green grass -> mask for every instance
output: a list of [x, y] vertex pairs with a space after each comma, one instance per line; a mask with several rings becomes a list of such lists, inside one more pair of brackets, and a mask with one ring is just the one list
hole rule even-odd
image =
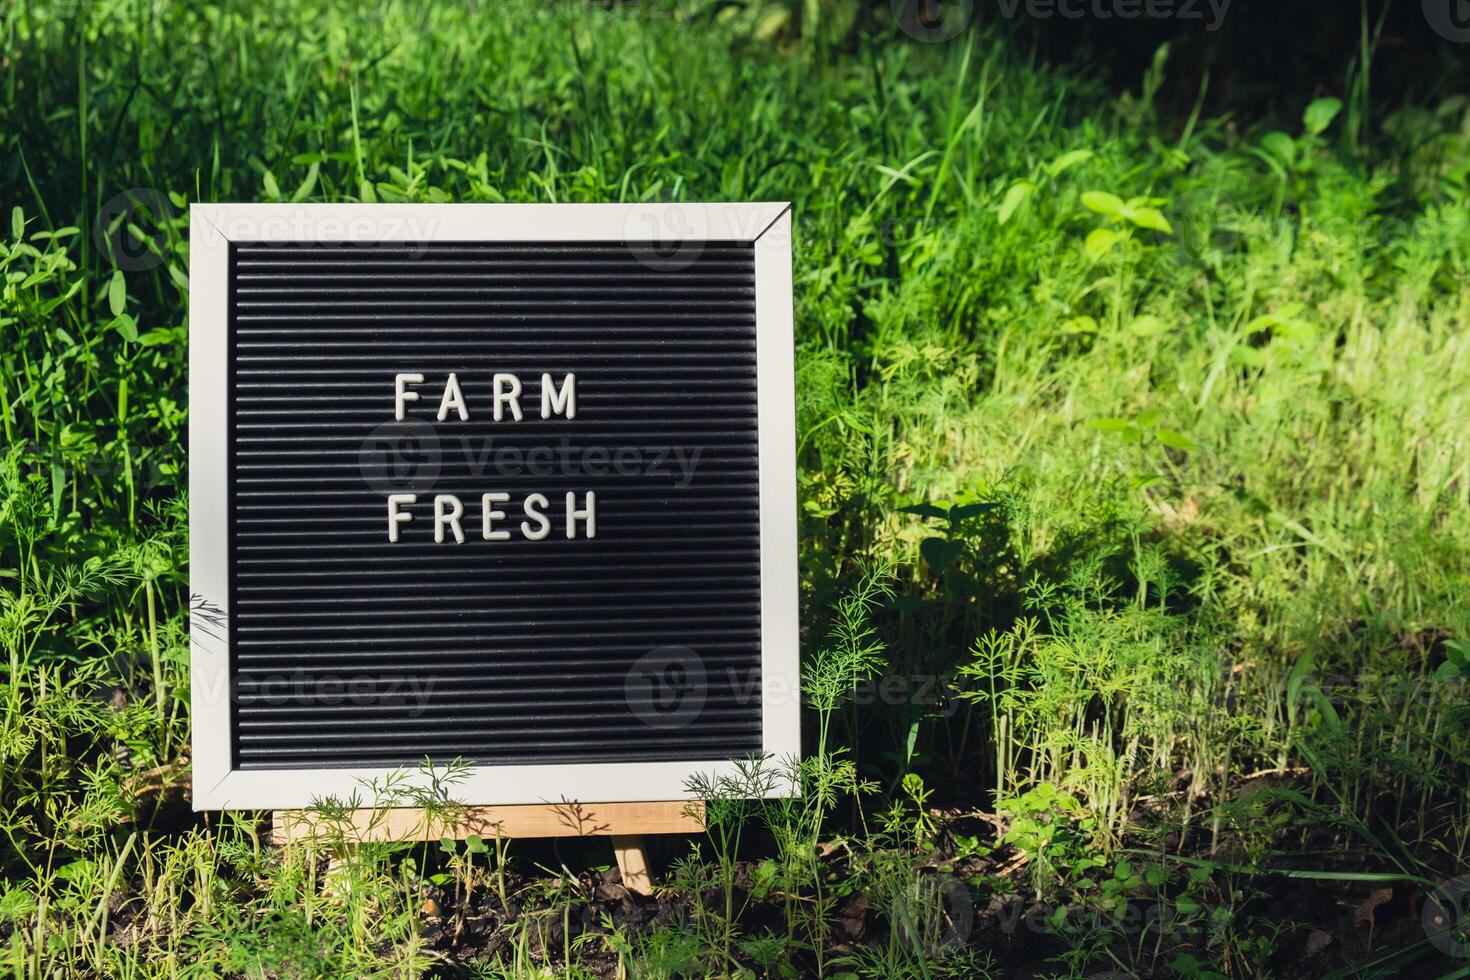
[[[760, 975], [975, 976], [1016, 965], [1064, 977], [1111, 969], [1180, 976], [1450, 974], [1418, 929], [1357, 935], [1334, 924], [1392, 877], [1400, 900], [1465, 871], [1470, 860], [1470, 100], [1367, 107], [1360, 73], [1298, 120], [1178, 119], [1156, 113], [1152, 97], [1177, 70], [1164, 57], [1125, 94], [1107, 90], [1093, 73], [1038, 65], [1000, 36], [974, 28], [948, 44], [918, 45], [855, 4], [426, 5], [23, 3], [0, 10], [0, 195], [5, 286], [0, 305], [0, 641], [4, 657], [0, 743], [0, 957], [14, 975], [399, 975], [452, 966], [477, 975], [683, 975], [750, 970]], [[789, 199], [795, 204], [802, 590], [813, 723], [802, 802], [753, 805], [733, 786], [712, 786], [710, 840], [665, 867], [673, 917], [643, 925], [612, 914], [583, 876], [596, 850], [363, 847], [329, 870], [341, 841], [274, 849], [253, 813], [194, 823], [171, 810], [187, 781], [188, 653], [184, 471], [188, 200], [614, 201]], [[1019, 950], [993, 922], [1037, 900], [1071, 911]], [[1129, 929], [1119, 914], [1131, 905], [1169, 913], [1162, 934]], [[1301, 951], [1313, 928], [1339, 937], [1314, 959]], [[860, 939], [845, 927], [859, 898], [870, 912]]]

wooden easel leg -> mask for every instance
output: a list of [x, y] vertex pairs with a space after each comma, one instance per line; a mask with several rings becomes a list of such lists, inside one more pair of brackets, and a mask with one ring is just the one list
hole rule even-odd
[[[466, 807], [452, 827], [431, 826], [420, 808], [356, 809], [343, 818], [320, 818], [306, 811], [278, 811], [274, 814], [273, 843], [284, 846], [296, 840], [321, 846], [346, 836], [352, 842], [437, 840], [443, 837], [462, 839], [474, 834], [486, 839], [547, 838], [609, 836], [613, 846], [624, 888], [647, 895], [652, 891], [650, 868], [644, 842], [644, 834], [698, 834], [706, 827], [702, 804], [685, 801], [488, 805]], [[337, 854], [327, 877], [345, 878], [345, 866]]]
[[611, 839], [624, 888], [646, 895], [651, 892], [651, 879], [643, 837], [639, 835], [612, 835]]

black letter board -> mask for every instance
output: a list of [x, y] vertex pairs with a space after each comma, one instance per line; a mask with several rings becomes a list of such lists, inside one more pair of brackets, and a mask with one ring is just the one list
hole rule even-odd
[[460, 759], [473, 767], [458, 796], [466, 803], [680, 799], [693, 772], [718, 772], [734, 758], [797, 753], [797, 722], [789, 218], [783, 205], [560, 205], [300, 206], [222, 205], [196, 207], [191, 244], [191, 555], [194, 598], [195, 807], [302, 806], [330, 792], [344, 795], [389, 772]]

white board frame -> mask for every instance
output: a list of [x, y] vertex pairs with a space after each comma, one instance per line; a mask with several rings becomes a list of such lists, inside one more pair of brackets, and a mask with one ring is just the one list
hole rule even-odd
[[[756, 288], [763, 752], [774, 770], [784, 773], [800, 754], [795, 411], [790, 206], [786, 203], [654, 204], [196, 204], [191, 207], [189, 345], [189, 467], [193, 809], [301, 809], [329, 796], [345, 799], [396, 771], [373, 768], [234, 770], [231, 755], [232, 704], [229, 681], [228, 258], [231, 243], [312, 242], [680, 241], [753, 241]], [[688, 783], [698, 773], [711, 779], [737, 775], [736, 761], [691, 757], [688, 761], [477, 766], [449, 794], [468, 805], [677, 800], [693, 798]], [[778, 777], [766, 795], [793, 795], [799, 788]], [[409, 771], [408, 782], [427, 781], [423, 774]]]

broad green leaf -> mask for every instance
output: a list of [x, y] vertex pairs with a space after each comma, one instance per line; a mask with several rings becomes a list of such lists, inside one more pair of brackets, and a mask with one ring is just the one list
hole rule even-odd
[[68, 301], [73, 296], [82, 289], [84, 283], [83, 279], [79, 278], [74, 280], [66, 292], [60, 296], [54, 297], [43, 304], [41, 308], [43, 313], [49, 313], [57, 307]]
[[124, 313], [117, 316], [110, 322], [109, 326], [117, 330], [128, 342], [133, 343], [138, 341], [139, 335], [135, 319], [130, 315]]
[[1287, 163], [1294, 162], [1296, 155], [1296, 144], [1290, 136], [1282, 132], [1275, 131], [1266, 134], [1261, 140], [1261, 146], [1274, 157]]
[[275, 177], [270, 171], [263, 172], [263, 181], [265, 194], [268, 199], [274, 201], [279, 201], [281, 197], [280, 189]]
[[1315, 100], [1306, 108], [1303, 117], [1306, 134], [1313, 136], [1318, 135], [1327, 129], [1342, 108], [1342, 102], [1338, 99], [1329, 97]]
[[1244, 335], [1249, 336], [1269, 329], [1277, 325], [1279, 321], [1275, 315], [1271, 314], [1266, 314], [1255, 317], [1247, 323], [1243, 331]]
[[1470, 645], [1459, 641], [1450, 640], [1445, 642], [1446, 661], [1439, 666], [1433, 676], [1436, 681], [1442, 681], [1458, 678], [1470, 681]]
[[110, 311], [114, 317], [121, 315], [125, 309], [126, 291], [126, 283], [121, 269], [115, 269], [111, 278], [108, 289], [108, 300]]
[[62, 866], [55, 871], [56, 876], [64, 880], [73, 881], [83, 877], [93, 872], [96, 866], [94, 861], [87, 859], [79, 859]]
[[[68, 482], [67, 473], [59, 458], [54, 456], [50, 466], [51, 488], [52, 493], [51, 500], [51, 505], [53, 512], [59, 513], [60, 511], [62, 497]], [[91, 862], [78, 862], [89, 864]]]
[[1232, 362], [1249, 367], [1264, 367], [1267, 362], [1267, 356], [1264, 350], [1247, 346], [1238, 346], [1231, 350], [1229, 358]]
[[23, 209], [19, 206], [15, 206], [12, 211], [11, 221], [12, 223], [12, 233], [16, 240], [21, 240], [24, 236], [24, 227], [25, 223]]
[[1098, 332], [1099, 326], [1097, 322], [1093, 317], [1084, 315], [1072, 318], [1062, 323], [1061, 329], [1064, 333], [1073, 334], [1093, 334]]
[[1319, 717], [1321, 724], [1331, 733], [1339, 733], [1343, 727], [1341, 719], [1328, 697], [1319, 687], [1313, 686], [1307, 692]]
[[1086, 208], [1094, 212], [1110, 217], [1118, 217], [1124, 209], [1124, 203], [1118, 196], [1108, 192], [1098, 191], [1089, 191], [1082, 194], [1081, 201]]
[[1097, 431], [1108, 432], [1122, 432], [1132, 424], [1125, 419], [1113, 417], [1106, 417], [1088, 422], [1085, 428]]
[[998, 223], [1002, 225], [1006, 224], [1016, 211], [1027, 199], [1034, 190], [1034, 184], [1028, 180], [1023, 180], [1011, 186], [1004, 196], [998, 212]]
[[1091, 231], [1087, 236], [1084, 242], [1084, 254], [1090, 259], [1096, 261], [1108, 254], [1123, 237], [1121, 233], [1105, 228], [1099, 228]]
[[158, 327], [141, 334], [139, 340], [140, 345], [144, 347], [160, 346], [167, 344], [181, 344], [187, 341], [180, 327]]
[[1127, 213], [1128, 218], [1135, 226], [1168, 234], [1173, 234], [1172, 227], [1161, 211], [1154, 207], [1142, 207], [1131, 209]]
[[1161, 427], [1156, 430], [1155, 435], [1161, 444], [1170, 448], [1185, 451], [1196, 451], [1199, 447], [1195, 441], [1183, 433], [1165, 427]]
[[1084, 149], [1077, 149], [1063, 154], [1045, 166], [1045, 170], [1048, 176], [1054, 178], [1071, 168], [1087, 161], [1094, 155], [1092, 150]]
[[1315, 325], [1309, 321], [1294, 317], [1279, 318], [1272, 326], [1273, 335], [1293, 341], [1302, 341], [1314, 339], [1317, 332]]
[[758, 41], [768, 42], [774, 39], [786, 29], [791, 20], [790, 10], [774, 5], [761, 19], [755, 28], [755, 36]]
[[1169, 324], [1159, 317], [1151, 314], [1144, 314], [1135, 318], [1129, 325], [1129, 332], [1138, 337], [1152, 337], [1163, 333], [1169, 330]]
[[937, 537], [932, 537], [924, 540], [920, 543], [920, 552], [925, 561], [936, 576], [941, 575], [945, 569], [958, 557], [963, 550], [963, 542]]
[[997, 505], [990, 502], [978, 502], [952, 507], [949, 512], [948, 517], [952, 524], [995, 510]]
[[1288, 713], [1294, 716], [1297, 699], [1307, 678], [1312, 674], [1314, 662], [1312, 650], [1306, 650], [1297, 659], [1288, 675], [1286, 689]]
[[1447, 660], [1438, 667], [1432, 676], [1434, 682], [1439, 683], [1465, 679], [1470, 680], [1470, 671], [1462, 670], [1461, 666], [1452, 661]]

